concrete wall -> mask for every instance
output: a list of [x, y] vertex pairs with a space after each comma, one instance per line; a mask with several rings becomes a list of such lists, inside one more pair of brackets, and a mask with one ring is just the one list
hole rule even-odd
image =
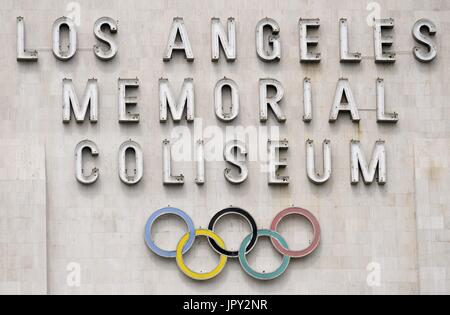
[[19, 141], [14, 139], [6, 140], [1, 139], [2, 152], [0, 160], [1, 165], [0, 190], [1, 205], [0, 210], [0, 294], [45, 294], [47, 290], [47, 272], [46, 201], [45, 152], [43, 146], [38, 146], [29, 142]]
[[[368, 23], [367, 1], [301, 0], [191, 0], [80, 1], [79, 51], [70, 62], [58, 62], [51, 53], [51, 26], [56, 19], [68, 13], [68, 0], [0, 0], [0, 66], [1, 201], [0, 212], [0, 293], [51, 293], [228, 294], [274, 294], [351, 293], [376, 294], [450, 293], [449, 246], [450, 202], [448, 198], [450, 126], [449, 81], [450, 3], [438, 0], [378, 0], [381, 17], [392, 17], [396, 20], [394, 49], [398, 52], [396, 65], [376, 65], [373, 60], [373, 35]], [[207, 163], [207, 183], [202, 187], [195, 185], [195, 162], [175, 163], [175, 171], [184, 171], [187, 183], [178, 189], [162, 186], [162, 139], [170, 138], [174, 123], [159, 124], [158, 78], [167, 76], [177, 89], [185, 77], [194, 77], [196, 92], [196, 117], [203, 119], [203, 126], [227, 127], [214, 116], [213, 91], [215, 83], [225, 76], [235, 79], [241, 89], [241, 114], [232, 126], [261, 126], [258, 115], [258, 79], [268, 77], [279, 79], [287, 90], [283, 106], [289, 121], [281, 126], [272, 117], [267, 126], [279, 126], [281, 135], [290, 141], [288, 173], [292, 180], [288, 188], [269, 187], [260, 162], [250, 162], [250, 179], [242, 186], [231, 186], [223, 177], [224, 162]], [[183, 209], [191, 215], [197, 227], [205, 227], [215, 213], [231, 204], [249, 210], [261, 228], [268, 228], [275, 214], [291, 205], [307, 208], [317, 216], [323, 229], [321, 246], [312, 256], [292, 263], [286, 274], [276, 281], [265, 283], [256, 282], [245, 275], [236, 261], [231, 261], [221, 276], [208, 283], [194, 283], [179, 272], [175, 262], [159, 259], [145, 247], [143, 233], [147, 218], [156, 210], [169, 204]], [[98, 78], [100, 89], [100, 116], [98, 124], [62, 124], [62, 79], [71, 77], [81, 94], [88, 78]], [[388, 185], [350, 186], [350, 141], [359, 139], [368, 155], [377, 139], [386, 140], [388, 155]], [[231, 16], [236, 18], [238, 31], [238, 61], [212, 63], [210, 54], [210, 18], [219, 17], [224, 21]], [[305, 166], [305, 140], [315, 139], [317, 147], [326, 138], [331, 139], [333, 147], [333, 178], [325, 185], [317, 188], [307, 180]], [[280, 22], [283, 56], [279, 64], [265, 64], [256, 57], [254, 33], [257, 22], [266, 15]], [[118, 179], [117, 156], [120, 144], [131, 138], [142, 145], [145, 156], [144, 180], [135, 187], [127, 187]], [[93, 23], [103, 15], [119, 19], [119, 55], [111, 62], [100, 62], [93, 54]], [[324, 55], [320, 65], [303, 65], [299, 63], [297, 22], [300, 17], [321, 19], [319, 51]], [[74, 177], [74, 148], [83, 139], [95, 141], [100, 149], [100, 156], [95, 162], [101, 173], [100, 180], [93, 186], [81, 186]], [[431, 64], [421, 64], [411, 55], [415, 43], [411, 35], [412, 26], [419, 18], [429, 18], [437, 24], [438, 59]], [[119, 125], [117, 113], [117, 82], [119, 78], [140, 78], [138, 110], [142, 118], [139, 125]], [[361, 123], [355, 124], [344, 114], [335, 125], [327, 121], [337, 82], [340, 77], [348, 77], [361, 110]], [[184, 16], [196, 59], [191, 65], [178, 55], [169, 63], [162, 63], [172, 17]], [[375, 110], [375, 81], [379, 76], [386, 80], [388, 106], [401, 114], [398, 125], [377, 125]], [[27, 46], [38, 48], [41, 59], [36, 64], [18, 63], [15, 59], [16, 16], [25, 16], [27, 32]], [[342, 17], [349, 18], [351, 48], [362, 52], [365, 60], [359, 65], [339, 64], [338, 20]], [[280, 260], [267, 240], [263, 240], [248, 258], [255, 268], [266, 271], [277, 267]], [[174, 248], [184, 231], [182, 223], [168, 218], [160, 223], [154, 236], [162, 246]], [[185, 259], [193, 269], [204, 270], [213, 267], [218, 259], [203, 239]], [[217, 230], [231, 248], [236, 248], [249, 229], [239, 220], [226, 220]], [[314, 83], [314, 121], [308, 125], [302, 122], [302, 81], [307, 75]], [[294, 218], [279, 228], [292, 248], [300, 248], [311, 233], [300, 232], [305, 223]], [[373, 288], [367, 284], [368, 266], [372, 262], [381, 267], [381, 285]], [[81, 267], [81, 287], [68, 286], [67, 279], [71, 262]], [[10, 139], [15, 139], [23, 145], [10, 145]]]
[[431, 294], [435, 293], [444, 294], [448, 294], [449, 286], [449, 265], [448, 261], [449, 255], [449, 215], [448, 210], [449, 198], [448, 193], [449, 173], [449, 163], [448, 152], [450, 145], [447, 139], [439, 139], [431, 140], [427, 139], [418, 141], [416, 145], [416, 190], [417, 228], [419, 255], [419, 272], [421, 288], [421, 292], [425, 294]]

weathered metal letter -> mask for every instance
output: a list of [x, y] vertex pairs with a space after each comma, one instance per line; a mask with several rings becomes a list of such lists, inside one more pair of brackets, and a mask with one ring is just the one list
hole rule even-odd
[[[67, 61], [74, 57], [76, 53], [77, 49], [77, 33], [76, 26], [72, 19], [66, 17], [62, 17], [55, 21], [53, 28], [53, 52], [56, 58], [62, 61]], [[69, 36], [69, 43], [67, 49], [63, 49], [61, 42], [61, 30], [63, 26], [68, 28]]]
[[163, 143], [163, 184], [166, 185], [184, 185], [184, 176], [185, 175], [181, 174], [178, 176], [173, 176], [172, 173], [172, 168], [171, 163], [172, 165], [171, 150], [171, 145], [169, 140], [164, 140]]
[[[237, 85], [234, 81], [230, 79], [224, 78], [218, 82], [215, 88], [215, 111], [216, 115], [221, 121], [226, 122], [230, 122], [237, 118], [240, 108], [239, 90]], [[231, 91], [231, 104], [230, 113], [225, 112], [223, 105], [223, 93], [224, 87], [229, 87]]]
[[289, 176], [282, 176], [277, 172], [281, 169], [287, 167], [287, 160], [283, 158], [280, 158], [280, 150], [288, 150], [289, 144], [287, 140], [275, 141], [269, 140], [268, 143], [269, 160], [268, 179], [269, 185], [289, 185]]
[[386, 111], [385, 96], [385, 87], [384, 80], [380, 78], [377, 81], [376, 92], [377, 90], [377, 122], [380, 123], [397, 123], [399, 120], [398, 114], [394, 112], [395, 113], [387, 113]]
[[306, 78], [305, 77], [303, 86], [304, 90], [304, 97], [303, 101], [304, 109], [303, 122], [307, 123], [311, 122], [313, 118], [312, 99], [312, 83], [310, 78]]
[[220, 46], [222, 46], [224, 52], [226, 57], [227, 61], [235, 61], [237, 57], [236, 48], [236, 23], [234, 18], [230, 17], [228, 20], [228, 36], [226, 31], [219, 18], [212, 18], [212, 43], [212, 61], [215, 62], [219, 61], [220, 55]]
[[[260, 59], [266, 62], [277, 61], [281, 60], [281, 44], [279, 36], [280, 31], [280, 27], [278, 23], [274, 20], [269, 18], [265, 18], [257, 24], [256, 33], [256, 41], [257, 53]], [[271, 35], [267, 37], [268, 43], [265, 42], [265, 34], [264, 32], [266, 28], [271, 28]]]
[[17, 17], [17, 61], [38, 61], [38, 52], [35, 50], [28, 50], [26, 49], [25, 38], [25, 25], [24, 18], [22, 17]]
[[76, 178], [81, 184], [88, 185], [95, 183], [99, 177], [99, 172], [98, 168], [94, 167], [89, 175], [84, 175], [83, 152], [85, 150], [89, 150], [92, 156], [95, 157], [99, 155], [99, 150], [97, 146], [94, 142], [88, 140], [84, 140], [77, 145], [75, 151]]
[[80, 123], [85, 121], [88, 108], [90, 109], [90, 119], [91, 123], [96, 123], [98, 120], [98, 106], [99, 102], [98, 85], [96, 79], [92, 79], [88, 80], [83, 98], [81, 105], [78, 98], [76, 93], [74, 85], [71, 79], [63, 79], [63, 122], [68, 124], [71, 120], [71, 116], [72, 110], [75, 117], [75, 120]]
[[[128, 185], [134, 185], [140, 182], [143, 176], [144, 166], [143, 156], [143, 152], [139, 144], [130, 140], [125, 142], [120, 146], [119, 153], [119, 176], [122, 182]], [[131, 171], [131, 176], [127, 166], [127, 154], [130, 153], [129, 151], [133, 152], [135, 156], [135, 169]]]
[[202, 140], [198, 140], [197, 143], [196, 157], [197, 165], [197, 175], [195, 181], [197, 185], [201, 185], [205, 184], [206, 179], [205, 178], [205, 166], [204, 145], [204, 141]]
[[322, 176], [316, 171], [314, 141], [312, 140], [307, 140], [306, 144], [307, 166], [307, 171], [308, 179], [313, 183], [317, 185], [321, 185], [327, 182], [331, 178], [332, 170], [332, 161], [331, 144], [330, 140], [325, 140], [323, 143], [323, 174]]
[[104, 49], [98, 44], [94, 46], [94, 52], [97, 57], [101, 60], [108, 61], [113, 59], [116, 55], [118, 51], [118, 47], [114, 40], [108, 35], [104, 32], [103, 28], [107, 26], [110, 30], [110, 33], [113, 34], [117, 33], [118, 29], [118, 25], [117, 21], [113, 20], [112, 18], [106, 17], [102, 17], [95, 22], [94, 27], [94, 34], [97, 39], [101, 42], [106, 45], [108, 49]]
[[[172, 59], [172, 55], [174, 50], [184, 50], [187, 61], [192, 62], [194, 61], [194, 56], [191, 45], [189, 40], [188, 33], [186, 27], [184, 23], [184, 19], [180, 17], [173, 18], [173, 23], [171, 29], [167, 46], [164, 54], [163, 61], [169, 61]], [[181, 41], [177, 43], [177, 37], [179, 34]]]
[[340, 21], [340, 59], [342, 63], [357, 63], [361, 62], [362, 58], [362, 57], [361, 53], [355, 52], [357, 53], [351, 53], [349, 48], [348, 27], [348, 20], [345, 18], [341, 18]]
[[194, 121], [195, 104], [194, 83], [193, 78], [188, 78], [184, 80], [181, 92], [179, 95], [178, 99], [175, 99], [168, 79], [160, 79], [160, 122], [167, 122], [168, 116], [168, 107], [172, 116], [172, 117], [175, 122], [180, 122], [186, 109], [186, 119], [189, 123]]
[[[279, 104], [282, 100], [284, 96], [284, 89], [281, 83], [274, 79], [260, 79], [260, 122], [267, 122], [268, 118], [268, 110], [269, 106], [275, 115], [278, 122], [286, 122], [286, 117], [283, 112]], [[271, 97], [268, 96], [269, 92], [269, 88], [275, 88], [275, 95]]]
[[372, 184], [375, 179], [376, 175], [378, 171], [378, 176], [377, 180], [380, 186], [386, 184], [387, 180], [386, 153], [385, 142], [380, 140], [376, 142], [375, 147], [373, 151], [372, 159], [368, 165], [366, 159], [362, 151], [360, 142], [356, 140], [351, 140], [351, 181], [352, 185], [358, 184], [360, 180], [360, 170], [365, 184]]
[[375, 63], [395, 63], [396, 59], [396, 54], [393, 52], [387, 52], [383, 49], [386, 47], [390, 47], [393, 45], [394, 41], [392, 36], [383, 35], [383, 30], [390, 29], [394, 29], [394, 19], [375, 19], [373, 24], [374, 30], [374, 36], [375, 58]]
[[359, 122], [360, 118], [358, 108], [358, 106], [356, 102], [352, 91], [348, 79], [340, 79], [338, 83], [335, 97], [333, 105], [331, 110], [329, 122], [336, 122], [341, 111], [350, 112], [353, 122]]
[[317, 63], [321, 61], [321, 53], [313, 53], [309, 51], [309, 47], [313, 46], [317, 46], [319, 42], [319, 38], [316, 36], [308, 36], [308, 30], [312, 28], [317, 29], [320, 27], [320, 19], [299, 19], [300, 39], [300, 62], [305, 63]]
[[245, 144], [237, 140], [234, 140], [227, 143], [224, 149], [224, 158], [226, 162], [234, 166], [239, 169], [238, 174], [233, 174], [232, 169], [226, 168], [224, 172], [224, 175], [227, 181], [233, 184], [241, 184], [247, 180], [248, 176], [248, 169], [245, 162], [247, 154], [247, 149]]
[[[427, 19], [422, 19], [417, 21], [413, 28], [413, 36], [416, 41], [420, 44], [424, 45], [426, 48], [416, 47], [414, 49], [414, 55], [418, 61], [426, 63], [434, 60], [437, 56], [437, 46], [430, 37], [435, 36], [437, 32], [437, 28], [435, 24], [431, 21]], [[428, 36], [421, 31], [424, 29], [428, 32]]]
[[138, 102], [137, 101], [137, 97], [133, 96], [127, 96], [127, 88], [139, 88], [139, 81], [136, 77], [136, 79], [119, 79], [118, 84], [118, 94], [119, 116], [119, 123], [139, 123], [140, 119], [140, 114], [136, 113], [130, 113], [128, 110], [128, 106], [137, 106]]

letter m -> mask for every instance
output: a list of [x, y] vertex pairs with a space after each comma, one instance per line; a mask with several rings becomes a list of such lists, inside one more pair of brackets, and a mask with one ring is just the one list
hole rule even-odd
[[74, 115], [77, 122], [80, 123], [84, 122], [87, 114], [88, 108], [90, 109], [90, 116], [89, 116], [91, 123], [96, 123], [98, 120], [98, 105], [99, 101], [98, 86], [96, 79], [92, 79], [88, 80], [83, 98], [81, 104], [76, 93], [74, 85], [71, 79], [63, 79], [63, 122], [68, 123], [71, 121], [72, 111]]
[[386, 184], [387, 180], [386, 154], [385, 143], [384, 141], [377, 141], [372, 155], [372, 159], [369, 165], [366, 161], [366, 159], [362, 151], [360, 142], [353, 140], [351, 143], [351, 183], [354, 185], [358, 184], [360, 180], [360, 173], [362, 174], [363, 178], [365, 184], [371, 184], [374, 182], [376, 174], [378, 173], [378, 176], [377, 180], [380, 186]]
[[168, 111], [170, 110], [172, 117], [175, 122], [180, 122], [182, 118], [186, 107], [186, 119], [189, 123], [194, 121], [195, 102], [194, 87], [194, 83], [192, 78], [188, 78], [184, 80], [181, 92], [177, 100], [175, 98], [172, 92], [170, 84], [168, 79], [160, 79], [160, 122], [167, 122], [168, 118]]

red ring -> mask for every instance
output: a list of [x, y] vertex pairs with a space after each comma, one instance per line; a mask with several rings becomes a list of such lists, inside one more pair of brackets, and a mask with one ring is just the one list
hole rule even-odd
[[284, 210], [277, 215], [273, 221], [271, 226], [271, 230], [276, 231], [280, 222], [286, 217], [293, 214], [303, 216], [312, 224], [314, 233], [314, 238], [310, 246], [303, 250], [299, 251], [292, 251], [285, 248], [275, 239], [271, 237], [271, 242], [278, 252], [284, 255], [288, 256], [292, 258], [300, 258], [305, 257], [309, 255], [315, 251], [319, 245], [321, 237], [321, 230], [319, 222], [313, 214], [307, 210], [299, 208], [289, 208]]

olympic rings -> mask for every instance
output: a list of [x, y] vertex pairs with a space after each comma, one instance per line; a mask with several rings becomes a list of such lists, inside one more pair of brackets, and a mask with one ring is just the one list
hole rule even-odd
[[165, 215], [171, 214], [179, 217], [183, 219], [187, 225], [189, 232], [189, 239], [186, 243], [186, 245], [183, 250], [183, 254], [187, 253], [193, 245], [195, 240], [195, 228], [194, 224], [192, 220], [186, 213], [179, 209], [173, 208], [164, 208], [155, 212], [149, 219], [146, 225], [145, 232], [145, 238], [147, 246], [156, 254], [161, 257], [166, 258], [176, 258], [176, 251], [167, 251], [162, 249], [157, 246], [151, 238], [151, 230], [153, 225], [157, 219]]
[[[238, 208], [228, 208], [221, 211], [214, 216], [210, 222], [209, 226], [209, 230], [214, 231], [217, 222], [223, 217], [230, 214], [236, 214], [242, 217], [247, 220], [252, 229], [252, 235], [247, 248], [246, 253], [250, 252], [256, 244], [258, 236], [258, 230], [257, 225], [255, 221], [251, 215], [246, 211], [242, 209]], [[214, 250], [220, 254], [225, 255], [231, 258], [235, 258], [239, 257], [239, 251], [232, 252], [228, 251], [217, 244], [212, 238], [208, 238], [209, 243], [214, 249]]]
[[[287, 269], [289, 265], [291, 257], [287, 256], [283, 256], [283, 261], [281, 265], [278, 269], [273, 272], [269, 273], [259, 273], [252, 269], [249, 265], [246, 256], [245, 250], [250, 242], [251, 234], [243, 240], [239, 253], [239, 260], [241, 265], [245, 272], [254, 278], [258, 280], [273, 280], [281, 276]], [[269, 230], [259, 230], [257, 234], [259, 238], [260, 237], [264, 236], [277, 239], [283, 246], [288, 247], [287, 243], [281, 235], [276, 232]]]
[[[209, 280], [219, 275], [224, 268], [227, 262], [227, 256], [221, 255], [220, 261], [218, 266], [212, 271], [207, 273], [197, 273], [189, 269], [184, 263], [183, 258], [182, 249], [184, 248], [190, 237], [188, 232], [180, 241], [177, 248], [176, 255], [176, 260], [179, 267], [182, 272], [187, 276], [194, 280], [204, 281]], [[211, 231], [207, 230], [198, 230], [195, 232], [195, 236], [206, 236], [209, 238], [214, 240], [221, 248], [225, 248], [225, 243], [218, 235]]]
[[316, 250], [319, 244], [321, 232], [319, 223], [317, 219], [307, 210], [299, 208], [290, 208], [285, 210], [278, 214], [272, 223], [271, 230], [276, 231], [279, 224], [283, 219], [290, 215], [296, 214], [304, 217], [310, 222], [313, 227], [314, 234], [314, 238], [310, 246], [304, 250], [298, 251], [290, 251], [287, 246], [280, 244], [276, 238], [271, 238], [272, 243], [279, 253], [283, 255], [286, 255], [292, 258], [302, 258], [309, 255]]
[[[150, 250], [159, 256], [166, 258], [176, 258], [177, 264], [179, 268], [185, 275], [194, 280], [203, 281], [212, 279], [216, 277], [222, 272], [226, 265], [229, 258], [238, 258], [242, 268], [248, 275], [258, 280], [273, 280], [284, 274], [288, 267], [291, 259], [306, 257], [314, 252], [319, 246], [321, 235], [321, 229], [318, 221], [313, 214], [304, 209], [298, 208], [289, 208], [279, 213], [274, 219], [269, 230], [258, 230], [256, 223], [252, 216], [245, 210], [238, 208], [228, 208], [221, 211], [214, 216], [209, 224], [209, 230], [195, 229], [192, 219], [184, 211], [174, 208], [163, 208], [152, 214], [147, 223], [145, 229], [145, 241]], [[180, 240], [175, 251], [165, 251], [158, 247], [151, 239], [151, 230], [153, 225], [158, 218], [168, 214], [172, 214], [178, 216], [184, 220], [188, 228], [188, 232]], [[303, 250], [295, 251], [290, 250], [286, 241], [277, 231], [278, 226], [283, 219], [290, 215], [299, 215], [304, 217], [312, 224], [314, 232], [314, 238], [309, 247]], [[247, 220], [252, 229], [252, 233], [245, 238], [241, 244], [238, 252], [232, 252], [227, 250], [224, 242], [214, 231], [217, 222], [222, 218], [229, 214], [236, 214], [241, 216]], [[183, 257], [193, 246], [197, 236], [203, 236], [207, 237], [210, 244], [216, 252], [220, 254], [220, 261], [217, 267], [213, 270], [207, 273], [197, 273], [188, 268], [184, 262]], [[283, 260], [279, 268], [272, 272], [268, 273], [260, 273], [251, 268], [247, 260], [246, 256], [255, 246], [259, 237], [269, 237], [273, 245], [278, 252], [283, 255]]]

